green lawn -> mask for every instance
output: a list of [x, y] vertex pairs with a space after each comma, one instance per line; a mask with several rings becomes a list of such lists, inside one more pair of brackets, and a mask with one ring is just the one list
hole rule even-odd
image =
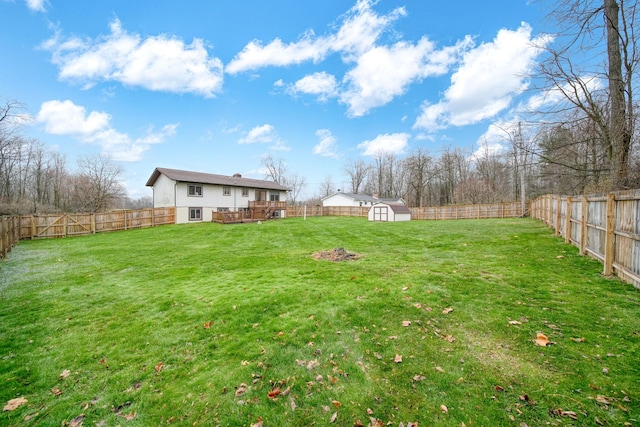
[[[618, 280], [601, 277], [601, 264], [579, 254], [540, 223], [529, 219], [391, 223], [371, 223], [362, 218], [324, 217], [238, 225], [192, 224], [54, 240], [22, 241], [0, 265], [0, 403], [28, 401], [0, 414], [0, 425], [11, 426], [216, 426], [399, 425], [440, 426], [640, 426], [640, 291]], [[356, 261], [334, 262], [315, 259], [311, 254], [340, 247], [361, 256]], [[535, 344], [539, 332], [553, 343], [546, 347]]]

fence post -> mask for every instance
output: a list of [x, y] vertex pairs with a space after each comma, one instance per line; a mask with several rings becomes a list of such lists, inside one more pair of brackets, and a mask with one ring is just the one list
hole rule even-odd
[[612, 274], [613, 270], [613, 264], [615, 252], [615, 235], [614, 231], [615, 223], [615, 194], [610, 192], [607, 198], [606, 217], [606, 234], [605, 243], [604, 266], [604, 270], [603, 274], [607, 276]]
[[34, 215], [32, 215], [30, 216], [31, 226], [31, 240], [35, 239], [37, 232], [36, 218], [38, 218]]
[[586, 237], [588, 214], [588, 200], [586, 195], [583, 195], [581, 205], [581, 227], [580, 250], [580, 254], [585, 256], [586, 252], [587, 236]]
[[555, 234], [557, 235], [561, 235], [560, 231], [561, 227], [560, 228], [561, 216], [561, 210], [562, 200], [560, 195], [558, 195], [556, 201], [556, 208], [555, 229]]
[[8, 239], [5, 237], [8, 237], [8, 230], [5, 230], [5, 224], [6, 220], [5, 217], [0, 217], [0, 259], [2, 259], [6, 258], [7, 250], [7, 245]]
[[572, 199], [569, 195], [566, 200], [565, 217], [565, 243], [571, 243], [571, 224], [572, 208], [571, 203], [572, 205]]

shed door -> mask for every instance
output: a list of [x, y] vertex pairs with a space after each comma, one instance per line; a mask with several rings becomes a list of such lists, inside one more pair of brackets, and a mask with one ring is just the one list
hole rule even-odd
[[387, 222], [388, 220], [388, 209], [386, 206], [382, 206], [378, 207], [374, 206], [373, 216], [373, 220], [376, 221], [382, 221]]

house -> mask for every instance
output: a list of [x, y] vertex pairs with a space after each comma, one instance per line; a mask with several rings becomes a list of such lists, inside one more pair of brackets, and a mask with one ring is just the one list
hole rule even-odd
[[382, 201], [395, 203], [404, 204], [404, 199], [379, 199], [376, 195], [372, 196], [361, 194], [337, 192], [321, 199], [323, 207], [333, 206], [348, 207], [362, 207], [371, 206]]
[[411, 212], [407, 206], [403, 204], [391, 203], [384, 203], [380, 202], [372, 206], [368, 212], [368, 220], [371, 221], [389, 222], [410, 221], [411, 219]]
[[240, 222], [246, 220], [254, 220], [284, 217], [286, 206], [286, 196], [287, 188], [272, 181], [244, 178], [239, 174], [229, 176], [162, 168], [156, 168], [145, 185], [153, 188], [153, 204], [155, 208], [164, 207], [176, 207], [176, 223], [183, 223], [201, 221]]

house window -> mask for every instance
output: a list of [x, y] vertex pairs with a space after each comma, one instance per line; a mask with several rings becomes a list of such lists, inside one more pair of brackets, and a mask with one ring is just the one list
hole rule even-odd
[[248, 197], [249, 195], [249, 189], [247, 188], [242, 188], [242, 196], [244, 197]]
[[223, 188], [223, 195], [226, 196], [230, 196], [231, 194], [231, 187], [226, 186], [224, 187]]
[[279, 201], [279, 193], [272, 193], [274, 192], [270, 193], [270, 201]]
[[190, 207], [189, 210], [189, 221], [201, 221], [202, 219], [202, 208], [200, 207]]
[[198, 185], [192, 184], [188, 186], [188, 196], [198, 197], [202, 197], [203, 193], [202, 185]]

